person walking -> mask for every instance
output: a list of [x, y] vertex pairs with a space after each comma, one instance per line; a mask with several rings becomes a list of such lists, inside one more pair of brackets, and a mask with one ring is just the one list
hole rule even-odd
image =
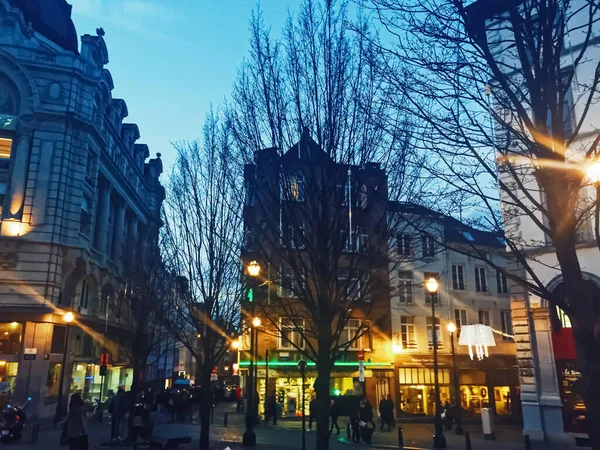
[[277, 423], [277, 404], [276, 393], [274, 390], [271, 395], [267, 398], [265, 410], [265, 422], [266, 424], [271, 416], [273, 419], [273, 424], [276, 425]]
[[238, 385], [235, 389], [236, 395], [236, 401], [237, 403], [236, 408], [236, 412], [240, 412], [240, 410], [242, 410], [243, 401], [242, 388], [239, 386]]
[[122, 420], [126, 410], [126, 395], [123, 387], [119, 387], [116, 395], [112, 397], [111, 402], [109, 406], [109, 412], [111, 415], [111, 439], [114, 440], [119, 439], [120, 435], [120, 429]]
[[316, 420], [316, 399], [314, 395], [313, 395], [309, 403], [309, 420], [308, 431], [312, 431], [312, 426], [313, 420]]
[[444, 405], [443, 412], [444, 423], [446, 430], [452, 430], [453, 420], [453, 413], [452, 408], [448, 401], [446, 401]]
[[365, 419], [364, 421], [371, 424], [374, 431], [377, 427], [373, 420], [374, 415], [373, 410], [373, 408], [371, 404], [365, 396], [364, 401], [364, 406], [365, 410], [364, 415], [365, 415]]
[[334, 399], [331, 399], [330, 406], [330, 412], [329, 410], [331, 422], [329, 431], [331, 435], [333, 431], [334, 426], [337, 430], [336, 434], [339, 435], [340, 433], [340, 429], [338, 423], [339, 413], [339, 409]]
[[88, 450], [88, 439], [86, 427], [86, 407], [80, 395], [76, 393], [71, 396], [67, 417], [63, 423], [63, 433], [66, 437], [66, 442], [69, 446], [69, 450]]

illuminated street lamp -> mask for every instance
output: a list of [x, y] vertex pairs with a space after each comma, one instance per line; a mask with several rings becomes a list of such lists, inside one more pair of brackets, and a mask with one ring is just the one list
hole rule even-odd
[[72, 312], [68, 311], [63, 316], [63, 320], [66, 324], [66, 330], [64, 342], [63, 356], [59, 386], [58, 398], [56, 408], [54, 422], [55, 427], [60, 420], [63, 415], [63, 395], [65, 372], [67, 360], [68, 350], [68, 344], [70, 325], [74, 320], [74, 316]]
[[246, 388], [246, 393], [248, 401], [248, 409], [246, 413], [246, 428], [243, 434], [243, 446], [256, 446], [256, 435], [253, 428], [257, 415], [255, 404], [258, 401], [255, 398], [255, 372], [256, 350], [256, 328], [260, 326], [261, 322], [259, 318], [255, 316], [255, 303], [253, 300], [253, 291], [257, 283], [257, 279], [260, 274], [261, 268], [257, 261], [251, 261], [246, 268], [250, 279], [250, 285], [248, 299], [251, 305], [251, 309], [250, 313], [253, 318], [252, 323], [250, 341], [250, 361], [248, 377], [248, 382]]
[[235, 351], [239, 350], [240, 346], [240, 343], [238, 339], [231, 341], [231, 349]]
[[435, 404], [435, 433], [433, 437], [433, 448], [439, 449], [446, 448], [446, 440], [444, 435], [441, 414], [441, 407], [439, 381], [438, 366], [438, 360], [437, 345], [438, 341], [437, 336], [438, 328], [436, 322], [435, 306], [439, 284], [437, 280], [432, 277], [426, 281], [425, 286], [431, 297], [432, 317], [432, 334], [434, 374]]
[[460, 398], [459, 383], [458, 379], [456, 363], [455, 358], [455, 354], [454, 335], [457, 329], [456, 325], [452, 322], [447, 323], [447, 329], [450, 334], [451, 348], [452, 359], [454, 390], [456, 410], [456, 426], [455, 433], [458, 435], [463, 435], [463, 430], [461, 424], [461, 415], [462, 417], [461, 408], [462, 408]]

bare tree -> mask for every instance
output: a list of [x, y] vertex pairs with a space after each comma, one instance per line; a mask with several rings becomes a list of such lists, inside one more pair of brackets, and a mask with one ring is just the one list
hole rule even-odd
[[170, 267], [178, 279], [176, 312], [171, 311], [165, 315], [167, 327], [190, 352], [196, 361], [196, 384], [200, 387], [202, 397], [200, 415], [200, 450], [209, 449], [209, 436], [211, 397], [211, 373], [239, 331], [240, 317], [240, 247], [242, 232], [237, 195], [233, 195], [229, 177], [231, 160], [227, 132], [222, 126], [218, 114], [211, 111], [205, 122], [202, 141], [187, 142], [176, 144], [178, 156], [168, 183], [166, 206], [167, 249]]
[[[592, 112], [599, 99], [600, 64], [595, 56], [598, 49], [597, 37], [600, 3], [589, 0], [526, 0], [518, 2], [466, 2], [462, 0], [370, 0], [388, 34], [390, 44], [380, 48], [385, 65], [381, 69], [391, 87], [401, 93], [403, 101], [397, 105], [413, 117], [413, 140], [418, 149], [428, 155], [424, 167], [440, 186], [439, 208], [458, 199], [466, 214], [503, 236], [519, 270], [506, 272], [511, 280], [563, 310], [571, 318], [580, 368], [583, 376], [589, 431], [594, 450], [600, 448], [600, 303], [585, 281], [577, 246], [589, 223], [597, 198], [585, 176], [586, 167], [597, 156], [600, 136], [592, 122]], [[549, 290], [539, 272], [548, 268], [562, 276], [562, 290]], [[462, 250], [493, 265], [487, 256], [466, 243]], [[556, 259], [548, 258], [548, 244], [555, 251]]]

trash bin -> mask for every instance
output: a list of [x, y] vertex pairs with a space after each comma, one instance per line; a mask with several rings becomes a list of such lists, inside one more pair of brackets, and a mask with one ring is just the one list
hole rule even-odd
[[489, 440], [495, 440], [495, 432], [493, 412], [490, 408], [482, 408], [481, 412], [482, 428], [483, 429], [484, 439]]

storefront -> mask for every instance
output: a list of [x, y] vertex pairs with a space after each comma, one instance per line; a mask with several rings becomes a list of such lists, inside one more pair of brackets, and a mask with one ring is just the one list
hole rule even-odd
[[0, 396], [7, 401], [11, 399], [15, 390], [19, 365], [19, 358], [22, 352], [23, 330], [23, 324], [15, 322], [2, 322], [0, 325]]
[[[460, 395], [460, 404], [467, 414], [474, 415], [479, 415], [484, 407], [492, 408], [497, 415], [516, 415], [520, 414], [512, 407], [518, 402], [518, 373], [514, 367], [516, 363], [513, 357], [503, 356], [493, 356], [480, 361], [474, 361], [464, 355], [457, 355], [456, 360], [457, 366], [456, 370]], [[398, 380], [399, 410], [407, 414], [416, 415], [426, 415], [430, 416], [435, 414], [435, 398], [433, 361], [431, 357], [406, 356], [400, 364], [410, 367], [397, 367]], [[440, 355], [439, 360], [438, 378], [440, 389], [440, 398], [442, 405], [446, 403], [454, 404], [454, 371], [452, 365], [452, 359], [447, 355]]]
[[105, 398], [110, 391], [116, 393], [119, 387], [124, 387], [126, 391], [130, 389], [133, 378], [133, 369], [116, 366], [109, 367], [103, 381], [100, 375], [100, 366], [96, 364], [74, 362], [73, 367], [70, 393], [79, 393], [85, 402], [92, 402], [99, 398], [102, 385], [102, 397]]

